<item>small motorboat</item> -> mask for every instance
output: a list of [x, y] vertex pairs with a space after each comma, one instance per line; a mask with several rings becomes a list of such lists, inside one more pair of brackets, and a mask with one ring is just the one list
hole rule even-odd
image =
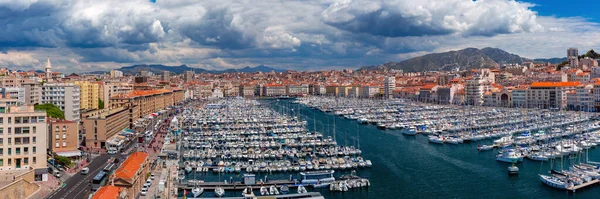
[[218, 197], [223, 197], [225, 193], [225, 190], [223, 189], [224, 188], [218, 187], [214, 190], [215, 195]]
[[289, 191], [289, 187], [288, 186], [284, 184], [285, 185], [282, 185], [280, 189], [282, 194], [287, 194]]
[[267, 188], [263, 186], [261, 186], [260, 189], [260, 193], [262, 196], [269, 195], [269, 192]]
[[478, 151], [487, 151], [492, 149], [496, 146], [492, 145], [478, 145]]
[[519, 168], [513, 164], [513, 165], [508, 167], [508, 174], [511, 175], [518, 175], [519, 171]]
[[303, 185], [299, 185], [297, 188], [297, 192], [300, 194], [308, 193], [307, 192], [307, 191]]

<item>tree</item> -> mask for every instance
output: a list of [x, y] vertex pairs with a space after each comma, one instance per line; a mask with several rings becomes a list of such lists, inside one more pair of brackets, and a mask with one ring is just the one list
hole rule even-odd
[[46, 112], [48, 117], [60, 119], [65, 119], [64, 112], [59, 109], [56, 105], [52, 104], [42, 104], [40, 105], [35, 105], [34, 108], [35, 110], [44, 111]]
[[71, 167], [73, 163], [72, 162], [69, 158], [62, 156], [55, 156], [54, 159], [55, 159], [55, 163], [59, 164], [65, 167]]
[[98, 109], [103, 109], [104, 107], [104, 101], [99, 98], [98, 99]]

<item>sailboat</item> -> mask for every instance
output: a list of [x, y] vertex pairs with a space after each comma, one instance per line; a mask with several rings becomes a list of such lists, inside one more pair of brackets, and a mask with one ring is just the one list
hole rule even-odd
[[216, 193], [214, 194], [218, 197], [223, 197], [225, 193], [224, 189], [221, 187], [217, 187], [214, 192]]
[[[193, 186], [195, 186], [192, 190], [193, 197], [196, 198], [202, 194], [204, 190], [202, 189], [204, 188], [201, 188], [197, 187], [197, 183]], [[196, 171], [194, 171], [194, 180], [196, 179], [195, 174], [196, 176]]]
[[[225, 193], [225, 191], [222, 187], [218, 186], [217, 186], [214, 191], [215, 195], [218, 197], [223, 197]], [[219, 174], [219, 182], [220, 180], [220, 172]], [[238, 166], [240, 165], [235, 165]]]

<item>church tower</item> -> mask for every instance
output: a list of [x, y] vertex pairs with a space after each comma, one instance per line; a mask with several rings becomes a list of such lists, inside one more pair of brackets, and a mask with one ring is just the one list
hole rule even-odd
[[49, 58], [48, 56], [47, 62], [45, 68], [45, 78], [46, 82], [50, 82], [51, 78], [52, 80], [51, 67], [51, 63]]

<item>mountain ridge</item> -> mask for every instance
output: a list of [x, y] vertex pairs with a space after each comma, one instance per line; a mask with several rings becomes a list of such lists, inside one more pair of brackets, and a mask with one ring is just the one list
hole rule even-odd
[[361, 70], [387, 70], [391, 69], [402, 70], [405, 72], [440, 71], [461, 70], [480, 68], [494, 68], [506, 63], [516, 63], [521, 64], [524, 62], [531, 62], [533, 60], [516, 55], [497, 48], [486, 47], [481, 49], [473, 48], [469, 48], [439, 53], [433, 53], [411, 58], [409, 59], [398, 62], [388, 62], [378, 66], [366, 66], [361, 68]]

